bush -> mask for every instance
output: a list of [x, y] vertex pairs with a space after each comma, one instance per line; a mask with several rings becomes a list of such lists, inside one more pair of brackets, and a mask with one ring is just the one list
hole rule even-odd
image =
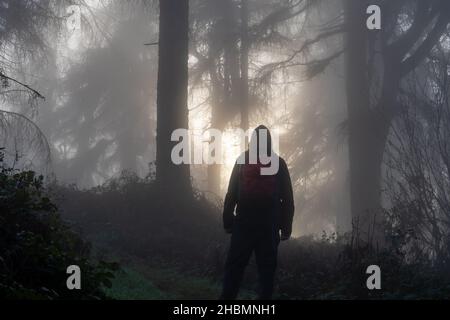
[[55, 188], [60, 196], [59, 204], [64, 218], [72, 221], [84, 231], [95, 244], [115, 250], [122, 251], [142, 257], [149, 257], [153, 259], [161, 259], [182, 264], [203, 266], [209, 254], [213, 254], [217, 245], [223, 242], [226, 236], [222, 228], [221, 219], [221, 214], [218, 207], [206, 200], [203, 195], [197, 192], [194, 197], [190, 195], [168, 194], [160, 190], [153, 179], [142, 179], [131, 173], [123, 172], [120, 176], [99, 187], [87, 190], [79, 190], [73, 187], [59, 186]]
[[[358, 245], [351, 241], [351, 233], [343, 236], [325, 236], [320, 240], [305, 237], [294, 240], [282, 248], [280, 258], [279, 283], [279, 291], [281, 298], [288, 299], [419, 299], [448, 299], [450, 295], [450, 280], [446, 272], [431, 262], [426, 256], [414, 255], [414, 259], [406, 259], [406, 255], [410, 255], [410, 249], [404, 247], [397, 241], [388, 240], [386, 246], [382, 248], [375, 248], [369, 244]], [[369, 265], [378, 265], [381, 270], [381, 290], [367, 290], [366, 281], [369, 276], [366, 271]]]
[[[102, 290], [103, 286], [109, 286], [117, 265], [104, 262], [94, 263], [90, 261], [90, 246], [85, 242], [62, 221], [55, 206], [50, 199], [44, 187], [44, 178], [30, 171], [26, 172], [19, 172], [15, 170], [2, 168], [0, 172], [0, 296], [9, 299], [95, 299], [106, 298]], [[68, 275], [66, 271], [69, 265], [79, 265], [81, 272], [82, 290], [67, 290], [66, 283]]]

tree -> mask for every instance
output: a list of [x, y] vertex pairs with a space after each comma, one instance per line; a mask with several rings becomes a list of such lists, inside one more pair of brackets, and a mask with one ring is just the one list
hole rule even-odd
[[249, 52], [250, 48], [249, 35], [249, 11], [248, 0], [241, 0], [241, 42], [240, 55], [241, 75], [240, 98], [241, 120], [241, 128], [246, 132], [249, 128]]
[[171, 152], [177, 142], [171, 141], [171, 136], [174, 130], [182, 128], [188, 128], [188, 110], [187, 103], [188, 81], [188, 60], [189, 38], [189, 0], [160, 0], [160, 25], [159, 48], [159, 64], [157, 92], [157, 133], [156, 180], [162, 187], [177, 186], [185, 191], [190, 189], [190, 170], [189, 165], [185, 164], [177, 166], [171, 161]]
[[[262, 93], [265, 87], [260, 85], [255, 80], [254, 70], [250, 70], [249, 66], [258, 65], [258, 61], [252, 65], [249, 55], [251, 51], [262, 51], [269, 46], [275, 46], [286, 43], [285, 39], [277, 29], [282, 24], [304, 12], [306, 7], [306, 1], [295, 1], [285, 0], [281, 1], [265, 0], [252, 1], [248, 0], [200, 0], [196, 2], [193, 34], [195, 38], [191, 47], [191, 52], [198, 60], [194, 70], [194, 86], [205, 75], [203, 81], [212, 83], [208, 86], [210, 93], [209, 101], [211, 108], [211, 127], [222, 130], [240, 116], [240, 121], [237, 125], [246, 130], [249, 126], [249, 117], [256, 108], [264, 105], [264, 98]], [[209, 165], [208, 170], [208, 181], [209, 191], [220, 194], [220, 165]]]
[[[368, 4], [364, 2], [356, 2], [347, 0], [345, 6], [347, 37], [347, 85], [350, 171], [351, 209], [353, 218], [364, 235], [383, 243], [381, 188], [382, 167], [387, 141], [394, 118], [399, 114], [398, 99], [404, 79], [424, 61], [428, 53], [438, 44], [450, 21], [449, 1], [399, 1], [393, 2], [377, 1], [385, 15], [382, 32], [371, 34], [365, 27], [365, 12]], [[402, 22], [398, 17], [402, 15], [408, 17]]]
[[[399, 111], [398, 97], [404, 89], [404, 82], [408, 75], [424, 62], [429, 54], [447, 31], [450, 20], [449, 2], [441, 0], [427, 1], [409, 0], [387, 1], [383, 0], [371, 1], [359, 1], [345, 0], [343, 9], [337, 10], [335, 17], [323, 25], [320, 32], [314, 37], [305, 40], [301, 46], [285, 59], [266, 68], [268, 72], [289, 67], [304, 66], [308, 68], [309, 79], [323, 72], [333, 61], [344, 53], [346, 53], [348, 114], [345, 126], [348, 130], [349, 140], [351, 207], [352, 217], [365, 240], [379, 238], [382, 242], [383, 229], [371, 227], [381, 226], [383, 160], [392, 124]], [[369, 4], [376, 4], [382, 8], [382, 31], [370, 31], [366, 28], [367, 10]], [[344, 47], [332, 45], [328, 49], [324, 46], [319, 54], [312, 58], [307, 55], [318, 46], [344, 34], [347, 38]], [[326, 1], [315, 1], [316, 5]]]
[[[111, 15], [123, 14], [118, 18], [104, 23], [111, 31], [107, 38], [102, 36], [95, 40], [95, 46], [84, 52], [81, 61], [72, 64], [63, 78], [62, 85], [56, 95], [68, 96], [63, 103], [48, 105], [47, 123], [42, 126], [48, 129], [49, 138], [55, 145], [54, 152], [57, 166], [56, 170], [59, 177], [66, 181], [73, 181], [84, 187], [90, 187], [98, 184], [125, 170], [137, 173], [140, 177], [146, 175], [151, 158], [154, 154], [155, 147], [153, 143], [156, 120], [153, 115], [156, 97], [157, 52], [151, 48], [143, 46], [141, 40], [157, 34], [157, 29], [148, 23], [149, 16], [141, 2], [134, 5], [121, 3], [121, 7], [117, 8], [115, 3], [100, 10]], [[76, 150], [71, 157], [67, 157], [67, 150]]]
[[431, 257], [434, 262], [444, 268], [450, 257], [450, 186], [450, 111], [449, 88], [450, 72], [450, 50], [445, 42], [441, 42], [428, 56], [427, 61], [409, 77], [404, 91], [399, 100], [401, 111], [394, 121], [392, 131], [388, 141], [389, 146], [385, 156], [387, 186], [388, 190], [387, 195], [390, 206], [388, 213], [388, 219], [393, 222], [397, 234], [414, 235], [407, 238], [409, 247], [416, 246]]
[[374, 148], [378, 148], [376, 145], [381, 143], [376, 134], [371, 117], [369, 98], [369, 85], [367, 69], [367, 48], [368, 42], [367, 33], [364, 27], [365, 21], [364, 11], [365, 7], [363, 2], [346, 1], [345, 11], [348, 30], [347, 36], [346, 61], [348, 125], [349, 134], [348, 138], [349, 150], [351, 209], [354, 222], [364, 233], [369, 225], [370, 216], [376, 214], [379, 205], [380, 191], [377, 182], [380, 176], [381, 160], [374, 157]]
[[45, 40], [46, 32], [54, 26], [59, 26], [59, 20], [50, 1], [41, 2], [36, 0], [22, 1], [4, 0], [0, 5], [0, 19], [1, 23], [0, 40], [0, 50], [2, 54], [0, 58], [0, 99], [3, 104], [0, 108], [0, 148], [4, 148], [2, 157], [5, 163], [17, 169], [33, 169], [46, 174], [50, 174], [50, 147], [44, 134], [34, 121], [38, 104], [45, 99], [42, 93], [34, 88], [27, 76], [27, 65], [38, 61], [42, 64], [50, 50]]

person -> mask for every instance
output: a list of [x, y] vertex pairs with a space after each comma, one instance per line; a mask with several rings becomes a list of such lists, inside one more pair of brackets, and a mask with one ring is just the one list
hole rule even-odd
[[[232, 300], [236, 299], [245, 269], [254, 251], [259, 277], [259, 299], [268, 301], [272, 297], [277, 260], [278, 247], [280, 240], [284, 241], [290, 239], [292, 230], [292, 224], [294, 213], [294, 204], [292, 186], [288, 169], [285, 161], [272, 150], [272, 140], [268, 128], [260, 125], [254, 132], [252, 136], [249, 149], [242, 154], [234, 166], [224, 204], [223, 217], [223, 223], [226, 232], [231, 234], [231, 241], [225, 267], [225, 272], [222, 293], [220, 299], [225, 300]], [[263, 164], [261, 151], [265, 145], [267, 148], [266, 153], [271, 163], [277, 161], [278, 169], [274, 175], [262, 174], [262, 169], [270, 164]], [[256, 149], [257, 153], [256, 161], [250, 161], [252, 157], [251, 152]], [[239, 159], [245, 159], [244, 163]]]

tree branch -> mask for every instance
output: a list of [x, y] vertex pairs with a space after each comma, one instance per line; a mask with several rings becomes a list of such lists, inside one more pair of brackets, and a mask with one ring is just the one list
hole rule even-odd
[[410, 50], [418, 40], [425, 30], [433, 20], [435, 18], [436, 10], [430, 10], [430, 3], [426, 1], [419, 1], [416, 10], [413, 24], [405, 34], [398, 40], [393, 43], [387, 47], [387, 51], [389, 55], [397, 57], [400, 59], [403, 59], [404, 55]]
[[[315, 38], [308, 40], [304, 42], [300, 49], [296, 50], [285, 60], [269, 64], [263, 68], [266, 70], [274, 70], [282, 68], [287, 65], [295, 59], [298, 55], [302, 53], [306, 50], [312, 45], [322, 40], [333, 36], [343, 32], [345, 28], [341, 27], [337, 27], [327, 32], [321, 33]], [[341, 53], [341, 52], [336, 55], [333, 55], [333, 57], [338, 57]], [[300, 63], [296, 63], [296, 65], [300, 65]]]
[[448, 18], [443, 14], [441, 14], [433, 28], [429, 33], [427, 37], [411, 56], [403, 61], [401, 65], [401, 74], [405, 75], [417, 67], [418, 64], [425, 59], [426, 55], [430, 52], [440, 39], [442, 35], [447, 28], [450, 22]]
[[32, 88], [28, 85], [21, 82], [6, 75], [4, 73], [0, 72], [0, 78], [8, 80], [13, 82], [25, 88], [29, 91], [30, 91], [37, 97], [41, 99], [45, 100], [45, 97], [40, 93], [36, 90]]

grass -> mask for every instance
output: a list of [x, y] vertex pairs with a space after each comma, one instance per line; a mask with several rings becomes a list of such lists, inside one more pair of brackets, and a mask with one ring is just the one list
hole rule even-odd
[[[111, 288], [105, 289], [105, 293], [110, 297], [117, 300], [214, 300], [219, 298], [222, 284], [209, 277], [197, 274], [195, 270], [183, 271], [182, 268], [158, 261], [150, 261], [132, 256], [122, 256], [115, 260], [121, 260], [122, 269], [116, 273]], [[255, 293], [248, 290], [242, 290], [240, 299], [255, 299]]]
[[106, 294], [113, 299], [118, 300], [161, 300], [166, 298], [165, 293], [158, 289], [153, 283], [131, 268], [125, 268], [115, 273], [115, 278], [112, 282], [112, 287], [104, 290]]

